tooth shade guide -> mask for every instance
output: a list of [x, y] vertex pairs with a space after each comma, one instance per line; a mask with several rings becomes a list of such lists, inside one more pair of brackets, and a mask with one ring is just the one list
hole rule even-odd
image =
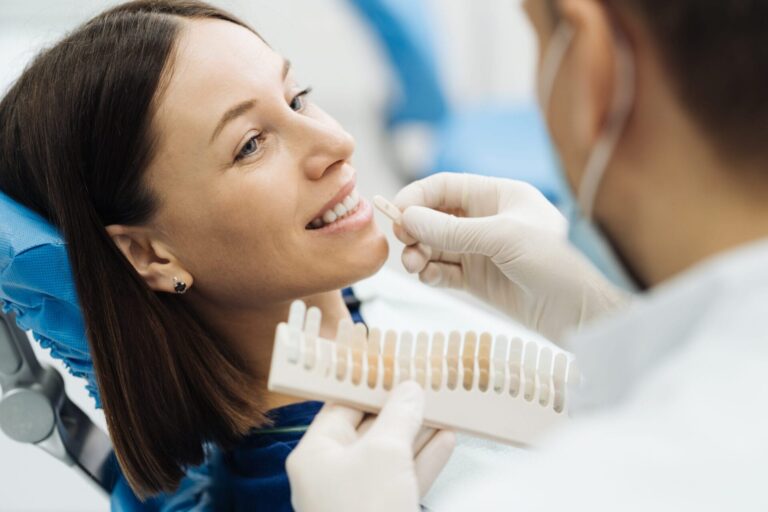
[[476, 333], [470, 331], [466, 333], [463, 346], [462, 357], [463, 383], [464, 389], [470, 391], [473, 387], [473, 383], [475, 371], [475, 367], [476, 347], [477, 337]]
[[378, 376], [380, 372], [379, 363], [381, 351], [381, 331], [376, 328], [370, 329], [367, 345], [367, 368], [368, 372], [367, 379], [368, 388], [375, 388], [378, 382]]
[[351, 340], [353, 325], [349, 319], [343, 319], [339, 322], [337, 332], [336, 355], [337, 359], [336, 364], [336, 377], [339, 381], [343, 381], [346, 378], [349, 361], [348, 355], [351, 344]]
[[444, 334], [440, 332], [436, 332], [434, 335], [430, 353], [430, 359], [431, 379], [432, 389], [436, 391], [442, 388], [443, 382], [443, 377], [445, 373], [445, 338]]
[[512, 397], [516, 397], [519, 395], [521, 387], [521, 369], [522, 347], [523, 347], [522, 340], [515, 338], [510, 344], [508, 361], [510, 378], [509, 379], [509, 393]]
[[352, 383], [358, 385], [362, 381], [363, 373], [363, 358], [365, 350], [367, 331], [363, 324], [355, 324], [352, 330], [352, 346], [351, 350], [352, 360]]
[[[567, 419], [567, 382], [580, 380], [578, 372], [569, 357], [560, 350], [501, 336], [494, 338], [485, 333], [451, 333], [446, 343], [446, 336], [438, 332], [432, 334], [388, 331], [384, 336], [377, 328], [366, 332], [365, 326], [340, 323], [335, 341], [316, 337], [314, 350], [317, 365], [307, 364], [310, 331], [317, 320], [310, 320], [312, 313], [306, 311], [306, 321], [279, 324], [277, 330], [268, 387], [274, 391], [295, 396], [344, 404], [372, 413], [378, 412], [389, 395], [382, 375], [389, 373], [389, 387], [402, 380], [400, 373], [407, 373], [425, 388], [425, 424], [431, 427], [452, 429], [522, 446], [534, 443], [540, 433]], [[290, 362], [288, 355], [298, 330], [301, 350], [297, 361]], [[454, 362], [454, 389], [449, 389], [445, 370], [449, 365], [449, 359]], [[511, 396], [513, 370], [523, 378], [518, 383], [519, 396]], [[465, 382], [467, 372], [472, 374], [470, 390], [457, 384]], [[344, 366], [346, 371], [340, 378], [339, 366]]]
[[391, 390], [394, 383], [394, 376], [395, 358], [397, 338], [397, 333], [393, 331], [389, 330], [385, 333], [385, 337], [382, 360], [383, 366], [383, 382], [385, 390]]
[[321, 312], [318, 308], [313, 306], [307, 310], [304, 329], [305, 334], [304, 364], [306, 369], [312, 369], [316, 363], [316, 340], [319, 335], [321, 320]]
[[397, 383], [412, 379], [412, 370], [411, 366], [413, 361], [412, 343], [413, 337], [411, 333], [406, 331], [401, 334], [397, 357], [399, 373]]
[[461, 334], [457, 331], [452, 331], [449, 336], [446, 360], [447, 368], [447, 385], [448, 389], [452, 390], [456, 388], [458, 383], [459, 361], [459, 355], [461, 348]]
[[540, 350], [537, 371], [539, 398], [540, 405], [545, 406], [549, 403], [550, 397], [552, 373], [552, 361], [553, 357], [552, 352], [549, 348], [545, 347]]
[[509, 351], [509, 341], [507, 337], [503, 335], [498, 335], [493, 350], [493, 388], [496, 393], [501, 393], [504, 391], [507, 371], [506, 365]]
[[490, 361], [492, 340], [492, 336], [488, 333], [482, 333], [480, 337], [477, 360], [478, 366], [478, 386], [479, 390], [484, 392], [488, 390], [490, 377]]
[[402, 219], [402, 213], [394, 204], [390, 202], [382, 196], [377, 195], [373, 197], [373, 201], [376, 208], [389, 218], [395, 223], [400, 224]]
[[533, 400], [536, 387], [536, 365], [538, 357], [538, 346], [532, 342], [526, 342], [525, 347], [523, 368], [524, 382], [524, 397], [528, 402]]

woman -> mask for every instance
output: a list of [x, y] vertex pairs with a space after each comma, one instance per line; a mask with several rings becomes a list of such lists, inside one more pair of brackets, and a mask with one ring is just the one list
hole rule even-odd
[[[212, 471], [233, 470], [256, 459], [262, 475], [238, 475], [262, 480], [245, 506], [277, 510], [290, 509], [283, 461], [300, 434], [251, 431], [253, 427], [308, 425], [319, 404], [291, 404], [294, 399], [265, 392], [274, 325], [286, 317], [289, 303], [298, 297], [324, 310], [322, 332], [331, 337], [339, 319], [351, 316], [338, 289], [378, 271], [387, 256], [387, 240], [373, 223], [371, 206], [355, 191], [355, 171], [349, 162], [355, 145], [351, 136], [308, 98], [285, 59], [273, 51], [251, 28], [228, 13], [196, 1], [142, 0], [117, 6], [93, 19], [36, 58], [0, 103], [0, 191], [52, 221], [65, 238], [87, 330], [101, 398], [118, 460], [131, 489], [141, 498], [176, 489], [187, 468], [203, 463], [209, 442], [234, 451], [210, 453], [207, 460], [222, 459]], [[217, 509], [235, 505], [222, 489]]]

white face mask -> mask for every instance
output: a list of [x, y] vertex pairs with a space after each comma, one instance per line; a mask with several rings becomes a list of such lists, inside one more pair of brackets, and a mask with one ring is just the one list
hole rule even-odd
[[[615, 38], [617, 45], [617, 84], [607, 122], [590, 154], [575, 199], [569, 185], [565, 187], [567, 191], [564, 203], [564, 209], [569, 221], [569, 240], [580, 250], [614, 283], [630, 291], [637, 291], [637, 284], [630, 276], [604, 235], [592, 220], [593, 209], [598, 188], [625, 126], [634, 101], [634, 57], [623, 35], [615, 30]], [[575, 36], [574, 30], [563, 21], [555, 32], [543, 59], [539, 95], [542, 107], [547, 118], [554, 86], [565, 56]]]

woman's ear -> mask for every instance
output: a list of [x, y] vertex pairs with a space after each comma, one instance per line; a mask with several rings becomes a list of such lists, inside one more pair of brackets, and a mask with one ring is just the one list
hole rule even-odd
[[[161, 292], [176, 293], [186, 291], [193, 284], [193, 277], [181, 264], [168, 247], [164, 243], [153, 238], [147, 229], [135, 226], [109, 225], [105, 229], [117, 247], [151, 289]], [[183, 283], [183, 289], [179, 289], [179, 283]]]
[[614, 94], [617, 52], [612, 17], [602, 1], [595, 0], [560, 0], [561, 14], [574, 29], [576, 33], [571, 54], [572, 60], [568, 70], [572, 91], [570, 95], [573, 110], [571, 132], [570, 136], [586, 149], [593, 147], [601, 133], [610, 113]]

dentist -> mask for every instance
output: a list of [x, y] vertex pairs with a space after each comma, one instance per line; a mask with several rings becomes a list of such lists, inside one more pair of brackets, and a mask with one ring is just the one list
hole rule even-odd
[[[457, 174], [440, 174], [405, 187], [394, 200], [405, 214], [396, 235], [406, 244], [402, 264], [428, 284], [464, 289], [574, 352], [586, 380], [576, 399], [571, 427], [551, 434], [546, 447], [531, 461], [469, 481], [447, 501], [447, 510], [751, 510], [768, 510], [765, 477], [768, 472], [768, 217], [768, 3], [762, 0], [525, 0], [525, 6], [544, 52], [539, 64], [539, 97], [568, 182], [576, 196], [569, 209], [569, 223], [530, 186], [512, 181]], [[449, 432], [439, 432], [429, 443], [416, 442], [424, 396], [414, 383], [398, 387], [377, 420], [364, 420], [362, 412], [328, 404], [288, 460], [294, 507], [299, 511], [418, 511], [418, 502], [450, 454], [454, 440]]]

